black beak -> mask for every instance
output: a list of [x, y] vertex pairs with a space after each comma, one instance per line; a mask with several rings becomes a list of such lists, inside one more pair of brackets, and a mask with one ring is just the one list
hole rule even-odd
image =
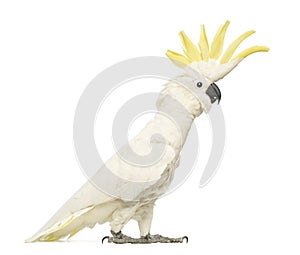
[[212, 83], [208, 88], [206, 91], [206, 94], [210, 97], [211, 101], [211, 103], [213, 103], [217, 100], [219, 105], [219, 103], [221, 99], [221, 92], [217, 85], [214, 83]]

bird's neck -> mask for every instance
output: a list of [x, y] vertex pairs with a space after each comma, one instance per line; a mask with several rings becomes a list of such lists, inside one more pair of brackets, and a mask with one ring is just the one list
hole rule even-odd
[[[160, 122], [164, 122], [164, 124], [168, 124], [170, 128], [169, 132], [165, 133], [164, 137], [171, 143], [172, 147], [177, 147], [181, 149], [185, 142], [189, 131], [193, 122], [194, 118], [202, 113], [201, 103], [188, 91], [180, 85], [175, 83], [168, 83], [165, 87], [161, 93], [157, 102], [157, 106], [158, 112], [157, 118], [159, 118]], [[181, 140], [179, 145], [178, 142], [179, 140]]]

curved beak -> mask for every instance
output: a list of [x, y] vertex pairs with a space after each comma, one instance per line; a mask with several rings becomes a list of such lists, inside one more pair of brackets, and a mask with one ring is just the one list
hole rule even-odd
[[212, 83], [208, 88], [206, 91], [206, 94], [210, 97], [211, 103], [215, 103], [213, 102], [218, 101], [218, 105], [221, 99], [221, 92], [217, 85], [214, 83]]

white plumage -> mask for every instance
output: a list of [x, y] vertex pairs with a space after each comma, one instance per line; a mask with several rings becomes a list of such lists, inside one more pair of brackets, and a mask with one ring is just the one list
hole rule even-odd
[[[184, 33], [180, 32], [185, 56], [172, 51], [167, 51], [167, 56], [178, 64], [189, 69], [186, 75], [166, 84], [159, 97], [157, 103], [158, 112], [155, 116], [128, 145], [122, 148], [122, 155], [130, 155], [130, 148], [138, 155], [148, 155], [152, 148], [163, 149], [159, 158], [149, 158], [152, 163], [146, 164], [136, 165], [124, 160], [118, 153], [111, 157], [92, 179], [84, 184], [48, 222], [40, 231], [26, 241], [28, 242], [43, 241], [56, 241], [66, 236], [71, 237], [83, 228], [88, 227], [92, 228], [95, 224], [109, 222], [114, 233], [118, 233], [130, 219], [138, 221], [141, 236], [149, 235], [152, 220], [154, 204], [157, 198], [167, 190], [172, 180], [174, 172], [179, 163], [180, 153], [194, 118], [204, 111], [208, 112], [211, 106], [212, 97], [207, 94], [209, 90], [219, 96], [219, 92], [214, 82], [222, 78], [232, 70], [246, 57], [254, 52], [269, 51], [266, 46], [255, 46], [245, 50], [236, 56], [232, 58], [233, 54], [242, 41], [255, 32], [249, 31], [240, 36], [230, 45], [222, 56], [223, 47], [225, 34], [229, 25], [228, 20], [217, 32], [209, 47], [204, 26], [201, 26], [201, 35], [198, 49]], [[98, 189], [94, 184], [105, 180], [109, 192]], [[117, 177], [112, 182], [107, 176], [107, 169]], [[220, 62], [216, 61], [221, 57]], [[156, 134], [160, 134], [159, 138]]]
[[[154, 202], [161, 194], [165, 193], [172, 179], [174, 171], [178, 165], [180, 152], [189, 129], [195, 116], [199, 115], [202, 111], [200, 103], [191, 93], [182, 86], [176, 83], [168, 83], [162, 92], [158, 101], [158, 110], [170, 107], [168, 99], [168, 96], [175, 98], [184, 105], [188, 111], [173, 108], [167, 110], [172, 110], [176, 114], [177, 118], [182, 119], [183, 127], [179, 128], [168, 116], [158, 112], [154, 117], [137, 136], [132, 139], [129, 143], [132, 150], [141, 155], [148, 154], [151, 150], [152, 143], [159, 143], [162, 141], [150, 141], [151, 137], [156, 134], [160, 134], [164, 137], [166, 145], [161, 158], [156, 162], [148, 167], [143, 167], [135, 166], [125, 161], [117, 154], [111, 157], [105, 164], [113, 173], [122, 178], [123, 182], [118, 183], [113, 197], [108, 195], [98, 189], [89, 181], [82, 186], [37, 234], [27, 240], [27, 242], [42, 241], [54, 241], [66, 236], [71, 237], [84, 227], [93, 227], [97, 223], [101, 224], [109, 221], [113, 232], [119, 232], [130, 219], [138, 220], [141, 237], [149, 233], [152, 219], [152, 213]], [[141, 183], [137, 190], [131, 190], [130, 181]], [[95, 176], [95, 179], [101, 178], [102, 170], [101, 168]]]

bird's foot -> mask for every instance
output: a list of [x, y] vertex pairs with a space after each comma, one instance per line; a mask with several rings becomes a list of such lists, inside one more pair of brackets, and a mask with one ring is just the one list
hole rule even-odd
[[140, 238], [133, 238], [125, 235], [120, 232], [116, 233], [112, 231], [112, 237], [107, 236], [102, 239], [102, 244], [107, 238], [108, 242], [108, 243], [123, 244], [129, 243], [134, 244], [141, 244], [160, 243], [183, 243], [185, 240], [186, 244], [188, 242], [188, 238], [189, 237], [185, 236], [178, 238], [172, 238], [166, 237], [159, 235], [151, 235], [149, 234]]
[[186, 236], [181, 237], [177, 238], [173, 238], [167, 237], [160, 235], [151, 235], [149, 234], [145, 236], [140, 238], [141, 242], [139, 243], [181, 243], [185, 242], [188, 243], [188, 237]]
[[133, 243], [136, 239], [129, 236], [125, 235], [120, 231], [116, 233], [117, 232], [111, 231], [112, 235], [113, 236], [105, 236], [102, 240], [102, 244], [107, 238], [108, 243], [122, 244], [129, 243]]

